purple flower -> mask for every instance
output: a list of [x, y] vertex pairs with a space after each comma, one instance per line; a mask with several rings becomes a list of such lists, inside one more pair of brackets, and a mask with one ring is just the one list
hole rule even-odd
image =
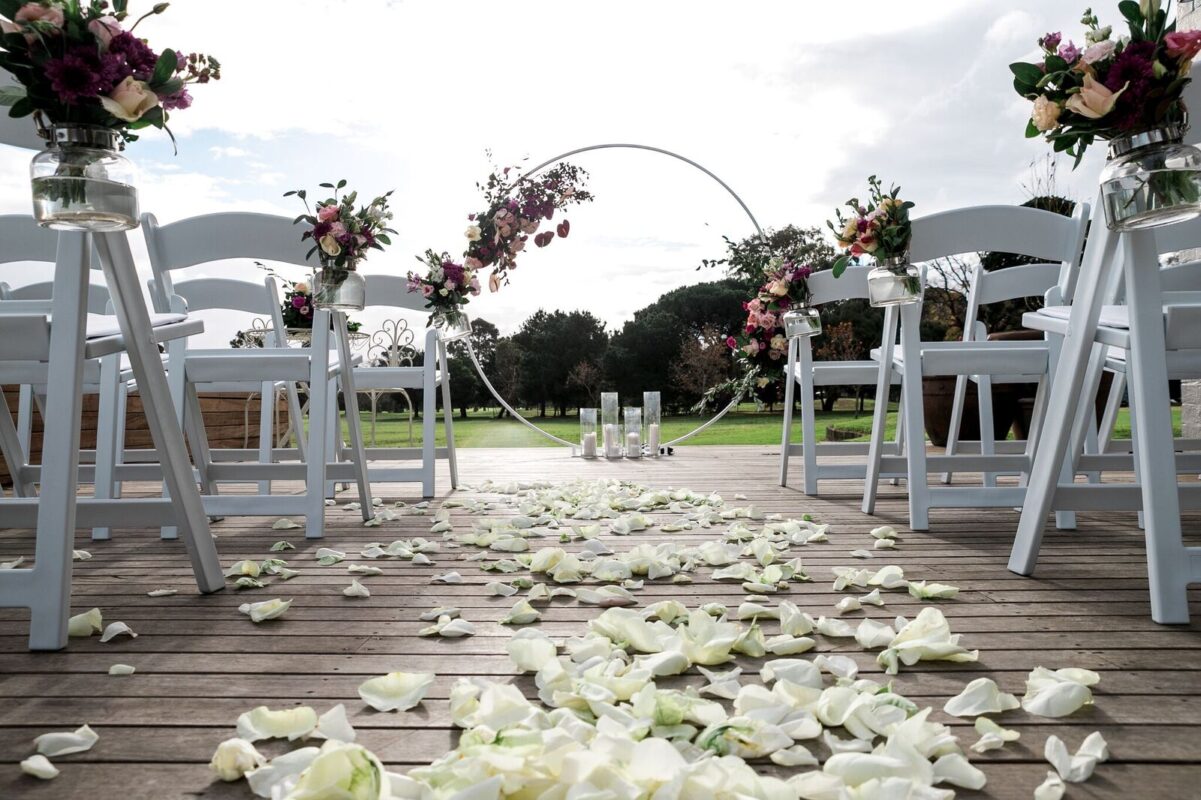
[[313, 226], [312, 234], [314, 239], [319, 240], [329, 233], [332, 227], [332, 223], [328, 222], [319, 222]]
[[60, 58], [47, 60], [45, 67], [45, 74], [59, 98], [65, 105], [72, 105], [81, 100], [97, 96], [105, 87], [102, 77], [94, 66], [84, 58], [74, 53], [69, 53]]
[[1043, 38], [1039, 40], [1040, 45], [1046, 50], [1050, 52], [1055, 52], [1058, 48], [1062, 39], [1062, 35], [1059, 31], [1052, 33], [1047, 33]]
[[162, 106], [165, 110], [186, 109], [192, 104], [192, 98], [186, 87], [173, 94], [164, 96], [160, 99]]
[[1058, 53], [1059, 57], [1065, 60], [1069, 64], [1075, 63], [1081, 55], [1081, 51], [1073, 42], [1069, 41], [1068, 43], [1061, 45], [1058, 49]]
[[1120, 130], [1135, 130], [1148, 124], [1146, 117], [1146, 99], [1155, 81], [1153, 63], [1156, 43], [1144, 41], [1129, 43], [1118, 56], [1105, 77], [1104, 85], [1115, 93], [1126, 87], [1118, 99], [1112, 114]]
[[149, 78], [153, 71], [158, 59], [157, 54], [142, 40], [126, 31], [114, 36], [109, 46], [109, 53], [115, 54], [123, 58], [131, 73], [144, 80]]
[[292, 297], [291, 304], [294, 308], [299, 309], [303, 307], [307, 304], [307, 298], [304, 296], [299, 294]]

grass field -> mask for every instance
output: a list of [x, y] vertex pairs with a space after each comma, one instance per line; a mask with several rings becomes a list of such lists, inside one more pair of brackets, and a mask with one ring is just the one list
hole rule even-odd
[[[688, 445], [771, 445], [780, 443], [782, 412], [759, 412], [748, 404], [731, 413], [706, 431], [687, 441]], [[512, 419], [496, 419], [492, 411], [472, 412], [467, 419], [454, 418], [456, 445], [463, 447], [521, 447], [558, 445]], [[826, 426], [860, 432], [860, 440], [866, 440], [871, 430], [871, 404], [865, 413], [856, 415], [852, 401], [843, 401], [833, 413], [817, 415], [818, 438], [824, 440]], [[406, 446], [410, 444], [407, 417], [402, 414], [379, 414], [376, 426], [376, 443], [380, 446]], [[579, 435], [578, 418], [574, 416], [537, 418], [534, 411], [523, 411], [534, 422], [549, 432], [569, 441], [576, 441]], [[694, 416], [671, 416], [663, 419], [663, 441], [667, 441], [691, 431], [708, 419]], [[1128, 409], [1121, 410], [1116, 428], [1116, 438], [1130, 438]], [[799, 414], [794, 417], [793, 442], [802, 440]], [[417, 419], [413, 426], [413, 445], [421, 444], [421, 424]], [[895, 429], [896, 415], [893, 407], [888, 416], [888, 434], [890, 439]], [[362, 425], [370, 443], [369, 414], [361, 413]], [[1180, 427], [1180, 408], [1173, 408], [1174, 422], [1178, 435]], [[437, 442], [444, 445], [444, 432], [439, 418]]]

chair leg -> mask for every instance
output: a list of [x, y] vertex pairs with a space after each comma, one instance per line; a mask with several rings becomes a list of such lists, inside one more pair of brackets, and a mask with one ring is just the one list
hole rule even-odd
[[291, 435], [297, 449], [300, 461], [305, 461], [307, 444], [303, 428], [303, 418], [297, 385], [291, 382], [286, 385], [287, 405]]
[[[977, 376], [980, 437], [980, 451], [982, 456], [993, 457], [996, 453], [996, 447], [994, 435], [994, 422], [992, 398], [992, 386], [991, 377], [986, 375]], [[996, 488], [996, 473], [985, 471], [983, 475], [983, 486], [990, 488]]]
[[[1129, 404], [1132, 448], [1138, 440], [1139, 430], [1139, 415], [1136, 411], [1137, 407], [1137, 402], [1132, 391]], [[1142, 469], [1137, 453], [1134, 453], [1133, 464], [1134, 483], [1141, 487], [1143, 483]], [[1140, 508], [1137, 514], [1137, 525], [1140, 530], [1146, 530], [1146, 526], [1144, 510]]]
[[[330, 378], [326, 385], [328, 418], [326, 430], [326, 461], [334, 463], [342, 462], [341, 431], [341, 420], [337, 402], [338, 394], [338, 382], [336, 378]], [[325, 483], [325, 498], [336, 499], [337, 490], [347, 488], [347, 484], [333, 480], [327, 479]]]
[[785, 374], [785, 389], [779, 472], [779, 486], [787, 487], [791, 440], [791, 429], [795, 396], [795, 369], [797, 341], [793, 340], [789, 344], [789, 352]]
[[443, 418], [446, 437], [446, 442], [451, 485], [452, 490], [458, 489], [457, 455], [454, 441], [453, 404], [451, 398], [450, 375], [447, 364], [445, 344], [439, 343], [439, 357], [440, 369], [443, 377], [442, 384]]
[[423, 429], [422, 452], [422, 494], [424, 498], [431, 498], [435, 495], [436, 438], [436, 387], [434, 367], [436, 362], [431, 360], [423, 370], [423, 416], [422, 423]]
[[32, 385], [24, 384], [19, 387], [18, 398], [18, 414], [16, 427], [21, 450], [28, 456], [31, 452], [32, 426], [34, 409], [34, 391]]
[[[957, 376], [945, 454], [949, 456], [956, 454], [965, 406], [968, 376], [962, 375]], [[953, 474], [950, 470], [941, 475], [941, 482], [948, 485], [952, 482]]]
[[1145, 527], [1145, 535], [1153, 621], [1160, 623], [1188, 623], [1189, 615], [1187, 585], [1191, 576], [1193, 562], [1182, 540], [1179, 493], [1168, 383], [1165, 334], [1162, 319], [1162, 290], [1154, 232], [1140, 231], [1124, 235], [1126, 288], [1130, 314], [1130, 393], [1133, 400], [1132, 419], [1137, 417], [1137, 434], [1134, 438], [1135, 460], [1140, 467]]
[[924, 418], [922, 391], [922, 372], [920, 350], [920, 304], [911, 304], [900, 307], [901, 322], [900, 327], [901, 343], [905, 366], [902, 387], [905, 405], [904, 414], [904, 423], [906, 427], [907, 482], [910, 528], [914, 530], [925, 530], [929, 529], [928, 514], [930, 505], [926, 462]]
[[13, 481], [14, 497], [32, 497], [36, 494], [34, 485], [22, 479], [22, 474], [28, 466], [28, 451], [20, 445], [20, 438], [7, 404], [3, 402], [0, 406], [0, 453], [8, 466], [10, 476]]
[[[877, 495], [884, 441], [886, 436], [887, 410], [891, 386], [898, 314], [895, 305], [885, 309], [884, 329], [873, 414], [873, 422], [864, 484], [862, 510], [866, 514], [873, 514]], [[902, 425], [902, 417], [898, 416], [898, 426]]]
[[324, 532], [325, 496], [327, 465], [327, 429], [332, 422], [329, 407], [330, 393], [325, 389], [329, 379], [328, 371], [329, 359], [329, 311], [317, 311], [313, 327], [310, 361], [310, 394], [308, 448], [306, 466], [306, 538], [323, 538]]
[[53, 293], [53, 323], [51, 327], [46, 419], [57, 423], [45, 426], [43, 438], [42, 477], [38, 512], [33, 577], [28, 604], [30, 608], [29, 648], [35, 650], [57, 650], [66, 646], [70, 602], [79, 456], [82, 376], [85, 333], [86, 289], [89, 272], [90, 236], [80, 233], [62, 233], [59, 238]]
[[[905, 435], [905, 426], [901, 423], [904, 413], [904, 402], [903, 397], [900, 397], [898, 402], [897, 417], [897, 424], [895, 425], [894, 442], [896, 454], [900, 454], [904, 452]], [[899, 486], [901, 482], [900, 477], [893, 477], [889, 478], [888, 482], [890, 486]], [[885, 410], [885, 427], [886, 429], [887, 408]]]
[[[262, 382], [260, 389], [259, 439], [259, 462], [263, 464], [269, 464], [273, 462], [274, 437], [273, 412], [275, 392], [274, 383], [270, 382]], [[268, 479], [258, 481], [258, 494], [263, 495], [270, 495], [272, 490], [272, 481]]]
[[[118, 408], [120, 400], [120, 356], [115, 354], [102, 358], [98, 400], [97, 433], [95, 455], [94, 497], [98, 500], [111, 500], [114, 496], [114, 477], [118, 450], [123, 448], [123, 443], [117, 440]], [[111, 529], [105, 526], [92, 528], [92, 540], [107, 540], [111, 538]]]
[[362, 517], [366, 522], [374, 517], [374, 507], [369, 478], [368, 467], [357, 403], [357, 394], [354, 382], [354, 369], [347, 331], [345, 313], [335, 310], [331, 315], [334, 321], [335, 329], [334, 337], [339, 353], [340, 381], [347, 419], [348, 434], [350, 441], [350, 460], [354, 463]]
[[1098, 452], [1105, 453], [1112, 439], [1116, 422], [1126, 390], [1126, 373], [1113, 373], [1113, 379], [1101, 421], [1098, 427]]
[[813, 379], [812, 343], [810, 339], [806, 338], [799, 342], [799, 364], [802, 404], [802, 421], [803, 481], [804, 491], [807, 496], [816, 496], [819, 492], [819, 469], [817, 459], [818, 446], [815, 413], [815, 390]]

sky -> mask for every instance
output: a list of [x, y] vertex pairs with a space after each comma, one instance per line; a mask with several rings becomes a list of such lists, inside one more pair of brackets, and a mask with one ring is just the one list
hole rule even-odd
[[[194, 107], [171, 116], [178, 156], [164, 135], [150, 133], [127, 150], [141, 170], [141, 206], [164, 222], [215, 211], [252, 210], [293, 216], [302, 210], [283, 192], [345, 177], [366, 198], [392, 189], [397, 235], [391, 248], [368, 258], [363, 271], [404, 274], [426, 248], [461, 253], [467, 215], [481, 204], [476, 185], [495, 164], [531, 166], [574, 149], [607, 143], [634, 143], [666, 149], [704, 165], [741, 197], [761, 227], [824, 225], [836, 206], [863, 192], [869, 173], [901, 186], [919, 215], [966, 205], [1022, 202], [1049, 146], [1023, 136], [1030, 105], [1013, 92], [1007, 63], [1033, 57], [1038, 36], [1057, 29], [1079, 38], [1082, 0], [984, 0], [815, 2], [526, 2], [515, 8], [471, 0], [260, 0], [222, 7], [204, 0], [175, 0], [164, 15], [146, 20], [138, 30], [157, 49], [203, 50], [223, 64], [222, 81], [194, 88]], [[696, 271], [702, 259], [722, 256], [722, 235], [737, 239], [755, 232], [754, 223], [717, 182], [685, 163], [646, 151], [610, 148], [570, 159], [589, 171], [594, 203], [570, 212], [571, 237], [523, 255], [508, 287], [475, 300], [468, 310], [510, 332], [538, 308], [587, 309], [614, 328], [669, 289], [722, 276], [715, 269]], [[28, 152], [0, 144], [0, 213], [28, 212]], [[1077, 170], [1059, 165], [1057, 190], [1091, 203], [1104, 154], [1096, 147]], [[248, 261], [201, 268], [205, 273], [259, 279]], [[228, 340], [239, 321], [219, 317], [208, 323], [210, 341]], [[34, 269], [3, 278], [14, 285], [45, 277]], [[387, 314], [370, 310], [356, 316], [371, 329]], [[139, 234], [132, 232], [135, 255], [148, 273]], [[1117, 10], [1098, 7], [1104, 22], [1118, 19]], [[150, 5], [134, 0], [134, 15]], [[284, 276], [304, 278], [298, 267]]]

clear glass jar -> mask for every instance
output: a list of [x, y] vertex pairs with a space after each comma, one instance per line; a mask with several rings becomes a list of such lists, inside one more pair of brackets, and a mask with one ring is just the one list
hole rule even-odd
[[603, 451], [605, 458], [622, 458], [621, 428], [619, 410], [618, 394], [614, 392], [606, 392], [601, 394], [601, 416], [603, 443]]
[[884, 307], [898, 305], [904, 305], [921, 302], [923, 294], [921, 274], [917, 267], [910, 263], [908, 254], [901, 256], [879, 260], [876, 267], [869, 272], [867, 279], [869, 302], [872, 307]]
[[1107, 226], [1114, 231], [1128, 231], [1158, 227], [1188, 220], [1201, 215], [1201, 150], [1194, 146], [1181, 143], [1186, 125], [1170, 125], [1141, 132], [1109, 142], [1109, 160], [1100, 177]]
[[461, 311], [456, 313], [452, 312], [437, 311], [432, 314], [433, 326], [439, 330], [443, 342], [450, 342], [459, 340], [469, 337], [472, 332], [470, 320], [467, 314]]
[[782, 315], [782, 319], [786, 338], [791, 339], [810, 337], [820, 334], [822, 330], [820, 314], [816, 308], [805, 306], [798, 306], [787, 311]]
[[635, 407], [625, 407], [624, 412], [624, 456], [631, 459], [640, 458], [642, 454], [642, 409]]
[[342, 267], [324, 266], [314, 274], [312, 285], [313, 304], [316, 308], [345, 311], [362, 311], [365, 305], [365, 280], [353, 265]]
[[46, 129], [43, 135], [48, 139], [46, 148], [35, 156], [30, 165], [31, 184], [34, 216], [40, 226], [58, 230], [108, 232], [130, 230], [138, 226], [139, 209], [136, 185], [136, 167], [120, 151], [124, 144], [116, 131], [99, 126], [59, 125]]
[[598, 452], [597, 409], [593, 408], [579, 408], [581, 456], [585, 458], [597, 458]]
[[643, 422], [645, 426], [647, 453], [651, 458], [660, 456], [661, 434], [661, 396], [659, 391], [643, 392]]

